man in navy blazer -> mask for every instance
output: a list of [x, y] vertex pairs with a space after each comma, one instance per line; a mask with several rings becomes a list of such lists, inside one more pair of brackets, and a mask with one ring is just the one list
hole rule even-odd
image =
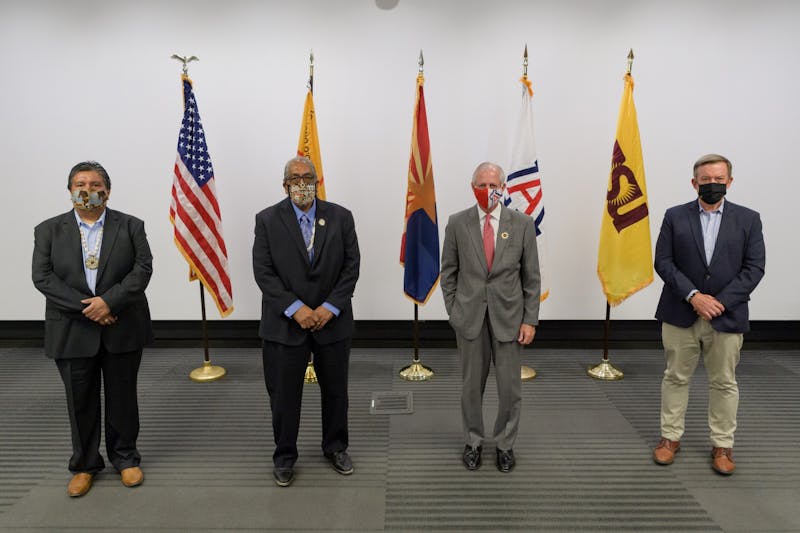
[[259, 332], [263, 342], [262, 351], [264, 377], [270, 400], [275, 445], [273, 476], [277, 486], [289, 486], [294, 478], [294, 465], [298, 457], [297, 442], [305, 368], [312, 352], [321, 391], [322, 415], [322, 451], [339, 474], [347, 475], [353, 473], [353, 465], [347, 450], [349, 443], [347, 415], [348, 407], [348, 370], [353, 324], [351, 300], [359, 274], [360, 256], [353, 217], [350, 211], [338, 205], [316, 198], [316, 172], [309, 158], [295, 157], [285, 165], [283, 185], [288, 198], [256, 214], [253, 253], [254, 278], [262, 291], [262, 310]]
[[661, 412], [661, 439], [653, 452], [654, 462], [663, 465], [672, 464], [684, 430], [690, 380], [702, 353], [708, 374], [709, 388], [708, 421], [712, 446], [712, 469], [723, 475], [733, 474], [735, 467], [732, 453], [739, 395], [735, 372], [745, 331], [749, 330], [748, 300], [765, 273], [765, 248], [760, 217], [755, 211], [727, 201], [724, 197], [733, 180], [730, 161], [721, 155], [709, 154], [700, 158], [694, 165], [692, 184], [698, 194], [697, 200], [667, 210], [656, 245], [655, 268], [664, 283], [655, 317], [662, 322], [662, 340], [665, 348], [666, 366], [662, 383]]
[[132, 216], [105, 208], [112, 187], [108, 173], [99, 163], [90, 161], [76, 164], [69, 174], [67, 186], [75, 209], [45, 221], [36, 227], [32, 266], [32, 277], [35, 287], [46, 296], [45, 321], [45, 353], [55, 360], [65, 386], [73, 449], [68, 468], [73, 474], [67, 490], [70, 497], [82, 496], [91, 488], [93, 476], [105, 467], [99, 451], [101, 432], [101, 373], [105, 399], [105, 434], [107, 458], [121, 475], [123, 485], [131, 487], [142, 483], [141, 458], [136, 446], [139, 429], [139, 419], [136, 384], [143, 346], [152, 342], [153, 334], [145, 291], [152, 273], [152, 257], [142, 221]]

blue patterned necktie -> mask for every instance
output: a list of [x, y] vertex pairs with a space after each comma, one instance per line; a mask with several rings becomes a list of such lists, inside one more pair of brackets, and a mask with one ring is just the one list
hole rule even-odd
[[313, 228], [311, 220], [306, 215], [302, 215], [300, 219], [300, 226], [306, 247], [309, 259], [311, 262], [313, 259]]

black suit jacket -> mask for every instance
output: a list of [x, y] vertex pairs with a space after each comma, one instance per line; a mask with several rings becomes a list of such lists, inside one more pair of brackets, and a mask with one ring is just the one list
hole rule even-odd
[[94, 297], [86, 282], [79, 229], [73, 210], [36, 225], [32, 265], [33, 285], [46, 296], [45, 326], [45, 353], [53, 359], [88, 357], [98, 354], [101, 342], [110, 353], [119, 353], [137, 350], [153, 341], [153, 333], [145, 291], [152, 273], [152, 256], [146, 237], [143, 220], [107, 208], [95, 292], [104, 300], [118, 320], [114, 325], [103, 326], [83, 316], [81, 311], [86, 307], [80, 300]]
[[748, 303], [750, 295], [764, 275], [765, 263], [765, 248], [760, 217], [757, 212], [725, 200], [719, 231], [711, 261], [706, 263], [698, 200], [667, 209], [655, 249], [655, 269], [664, 282], [663, 288], [656, 312], [656, 319], [680, 327], [690, 327], [699, 317], [685, 298], [694, 289], [717, 298], [726, 309], [722, 314], [711, 321], [712, 328], [720, 332], [743, 333], [749, 330], [749, 316]]
[[351, 300], [359, 274], [360, 256], [352, 212], [336, 204], [317, 199], [313, 263], [309, 261], [306, 248], [291, 201], [288, 197], [280, 202], [259, 212], [255, 218], [255, 238], [253, 248], [253, 267], [255, 279], [262, 292], [262, 310], [259, 334], [264, 340], [291, 345], [300, 345], [309, 333], [301, 328], [294, 319], [285, 316], [284, 311], [297, 299], [314, 309], [326, 301], [340, 309], [340, 315], [332, 319], [319, 331], [310, 333], [318, 343], [327, 344], [352, 336], [353, 320]]

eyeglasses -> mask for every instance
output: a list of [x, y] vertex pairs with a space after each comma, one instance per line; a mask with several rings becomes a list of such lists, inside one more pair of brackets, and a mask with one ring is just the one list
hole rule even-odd
[[315, 182], [315, 177], [310, 174], [305, 174], [301, 175], [293, 174], [284, 179], [284, 183], [291, 185], [304, 184], [310, 184]]

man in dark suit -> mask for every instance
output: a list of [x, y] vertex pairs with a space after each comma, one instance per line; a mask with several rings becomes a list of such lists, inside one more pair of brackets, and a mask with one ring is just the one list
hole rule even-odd
[[262, 312], [259, 330], [263, 343], [262, 350], [264, 377], [270, 400], [275, 444], [273, 476], [277, 486], [289, 486], [294, 478], [294, 465], [298, 456], [297, 446], [304, 375], [310, 353], [315, 354], [314, 364], [321, 391], [322, 417], [322, 451], [339, 474], [347, 475], [353, 473], [353, 465], [347, 450], [349, 443], [347, 415], [348, 409], [348, 372], [353, 323], [351, 300], [359, 274], [360, 256], [352, 213], [341, 206], [316, 199], [316, 173], [312, 162], [306, 157], [295, 157], [285, 165], [283, 186], [288, 198], [256, 214], [253, 265], [255, 279], [262, 292]]
[[759, 213], [723, 199], [733, 180], [730, 161], [721, 155], [707, 154], [694, 163], [692, 185], [699, 195], [697, 200], [667, 210], [656, 245], [655, 268], [664, 283], [655, 317], [662, 322], [662, 340], [665, 348], [666, 366], [662, 383], [661, 412], [661, 439], [653, 452], [654, 462], [663, 465], [671, 464], [680, 446], [688, 400], [689, 383], [702, 353], [709, 380], [708, 421], [712, 446], [712, 469], [723, 475], [733, 474], [735, 467], [732, 451], [737, 415], [739, 393], [735, 373], [745, 332], [749, 330], [748, 300], [765, 273], [765, 247]]
[[45, 353], [55, 360], [65, 386], [73, 449], [68, 469], [74, 474], [67, 488], [70, 497], [83, 496], [91, 488], [93, 476], [105, 467], [99, 448], [101, 433], [101, 374], [105, 398], [105, 434], [107, 458], [121, 475], [123, 485], [131, 487], [142, 483], [141, 457], [136, 446], [139, 429], [139, 420], [136, 384], [143, 346], [153, 341], [153, 334], [145, 291], [152, 273], [152, 258], [142, 220], [105, 208], [112, 187], [107, 172], [99, 163], [90, 161], [76, 164], [69, 173], [68, 186], [75, 209], [43, 222], [36, 227], [32, 266], [33, 284], [46, 297], [45, 324]]
[[462, 460], [468, 471], [480, 467], [484, 432], [482, 410], [482, 399], [491, 362], [495, 365], [499, 402], [497, 416], [492, 437], [496, 445], [496, 466], [500, 472], [510, 472], [516, 463], [512, 447], [517, 434], [521, 408], [521, 388], [520, 357], [522, 346], [532, 343], [537, 325], [540, 297], [540, 279], [535, 225], [532, 218], [502, 205], [502, 192], [505, 186], [505, 175], [498, 165], [486, 162], [477, 166], [472, 179], [472, 187], [478, 204], [451, 216], [446, 227], [441, 266], [441, 286], [450, 323], [455, 331], [462, 367], [462, 416], [465, 444]]

